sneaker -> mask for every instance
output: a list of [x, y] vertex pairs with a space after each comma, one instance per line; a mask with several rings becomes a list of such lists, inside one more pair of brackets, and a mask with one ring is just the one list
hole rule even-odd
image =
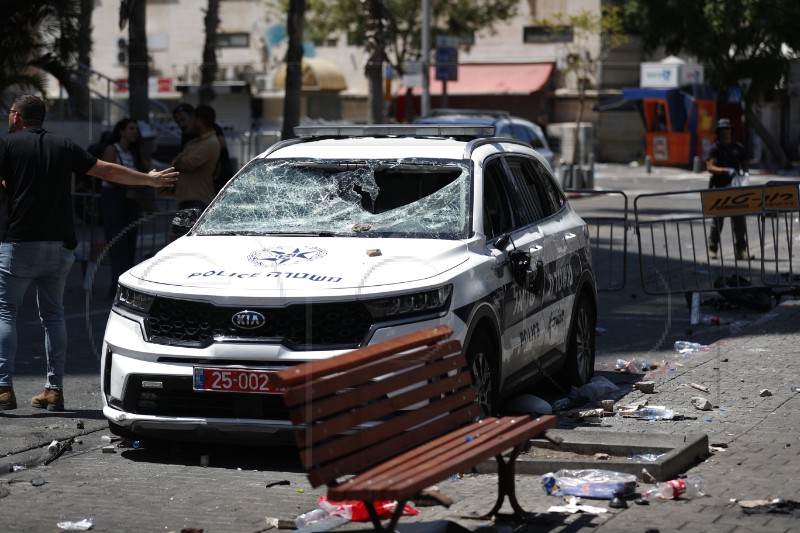
[[712, 259], [717, 259], [718, 255], [717, 254], [717, 248], [714, 246], [709, 246], [708, 250], [709, 254], [709, 257]]
[[62, 389], [52, 389], [46, 388], [43, 393], [36, 396], [31, 399], [31, 406], [37, 408], [46, 409], [49, 411], [64, 411], [64, 397]]
[[16, 409], [17, 407], [16, 399], [13, 387], [11, 386], [0, 386], [0, 411], [5, 410], [9, 410]]
[[741, 250], [739, 250], [736, 255], [737, 260], [748, 261], [754, 259], [755, 257], [748, 254], [748, 251], [745, 249]]

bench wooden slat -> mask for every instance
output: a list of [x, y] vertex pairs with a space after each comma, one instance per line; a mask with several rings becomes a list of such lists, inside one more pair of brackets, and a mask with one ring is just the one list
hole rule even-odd
[[289, 387], [307, 381], [312, 377], [316, 378], [344, 371], [372, 361], [378, 360], [387, 355], [424, 346], [428, 346], [448, 338], [452, 335], [452, 329], [444, 325], [430, 328], [361, 348], [352, 352], [332, 358], [286, 368], [278, 372], [273, 376], [280, 386]]
[[[349, 390], [314, 400], [304, 405], [298, 405], [289, 409], [290, 418], [294, 424], [310, 424], [348, 410], [359, 405], [368, 403], [384, 397], [389, 393], [418, 383], [431, 377], [447, 374], [465, 366], [465, 359], [458, 351], [456, 355], [421, 366], [415, 361], [412, 368], [397, 371], [397, 366], [394, 362], [387, 364], [395, 373], [384, 379], [373, 381], [371, 376], [364, 380], [363, 384], [359, 384]], [[385, 375], [387, 368], [379, 371]]]
[[[434, 437], [441, 434], [441, 430], [451, 431], [476, 419], [481, 413], [480, 408], [475, 402], [452, 413], [445, 418], [436, 422], [438, 428], [429, 424], [398, 435], [389, 435], [389, 441], [384, 441], [384, 446], [375, 446], [362, 450], [358, 453], [344, 457], [337, 461], [327, 464], [322, 460], [316, 460], [312, 457], [308, 458], [315, 464], [325, 465], [309, 470], [308, 478], [313, 488], [325, 484], [330, 484], [342, 476], [357, 473], [364, 469], [364, 465], [373, 465], [394, 456]], [[324, 453], [324, 448], [306, 450], [309, 454]]]
[[[470, 442], [463, 440], [460, 445], [444, 438], [445, 443], [449, 442], [452, 447], [447, 453], [426, 462], [417, 462], [416, 457], [418, 450], [414, 449], [394, 459], [394, 469], [387, 472], [382, 465], [375, 468], [380, 471], [377, 481], [373, 482], [373, 470], [365, 471], [352, 480], [328, 489], [328, 497], [335, 500], [355, 499], [360, 500], [403, 499], [453, 474], [458, 473], [542, 433], [547, 429], [555, 427], [557, 423], [556, 417], [549, 415], [533, 420], [524, 421], [514, 416], [514, 428], [507, 431], [499, 431], [497, 435], [480, 442], [480, 437]], [[403, 468], [403, 464], [413, 460], [414, 468]], [[471, 426], [474, 432], [479, 428], [480, 422]], [[509, 421], [498, 423], [507, 428]]]
[[[308, 377], [307, 381], [291, 386], [284, 393], [285, 404], [290, 407], [307, 404], [337, 393], [343, 390], [356, 387], [375, 378], [384, 376], [390, 373], [401, 371], [408, 367], [445, 358], [451, 355], [460, 353], [460, 343], [454, 340], [440, 343], [436, 345], [412, 351], [404, 351], [400, 353], [384, 355], [380, 360], [368, 362], [358, 367], [346, 370], [342, 368], [342, 372], [334, 374], [320, 375], [313, 373], [306, 373]], [[313, 366], [320, 362], [306, 363]]]
[[[298, 432], [298, 438], [305, 442], [317, 443], [349, 429], [354, 429], [366, 422], [377, 420], [382, 420], [384, 424], [395, 424], [397, 419], [394, 415], [422, 402], [425, 402], [435, 394], [443, 395], [452, 393], [456, 397], [456, 391], [460, 391], [471, 387], [471, 378], [469, 372], [465, 370], [457, 374], [431, 383], [423, 387], [412, 388], [394, 396], [381, 398], [357, 410], [344, 411], [340, 414], [311, 425]], [[430, 403], [426, 412], [428, 418], [436, 416], [437, 412], [444, 414], [464, 404], [469, 403], [474, 398], [470, 395], [458, 395], [461, 400], [459, 405], [446, 404], [436, 401]]]
[[[447, 415], [452, 411], [475, 401], [475, 392], [469, 385], [467, 388], [440, 400], [433, 401], [424, 406], [404, 412], [398, 415], [388, 422], [361, 430], [355, 433], [341, 436], [333, 441], [325, 443], [326, 454], [324, 458], [320, 456], [318, 450], [315, 455], [324, 460], [332, 460], [371, 446], [375, 446], [401, 431], [413, 428], [443, 414]], [[301, 450], [301, 459], [305, 467], [309, 469], [313, 464], [310, 450]], [[435, 429], [437, 432], [429, 432], [429, 438], [437, 436], [442, 433], [443, 424], [432, 423], [428, 429]], [[298, 438], [298, 445], [303, 446], [304, 441]]]

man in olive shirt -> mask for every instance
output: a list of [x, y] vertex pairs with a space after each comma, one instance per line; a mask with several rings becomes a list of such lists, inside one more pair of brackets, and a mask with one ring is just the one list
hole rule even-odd
[[184, 148], [176, 157], [173, 162], [173, 166], [181, 173], [181, 181], [176, 185], [175, 194], [179, 209], [197, 208], [204, 210], [215, 196], [214, 181], [217, 171], [220, 153], [220, 145], [213, 128], [216, 118], [214, 109], [206, 105], [201, 105], [194, 109], [194, 128], [196, 136], [189, 140]]

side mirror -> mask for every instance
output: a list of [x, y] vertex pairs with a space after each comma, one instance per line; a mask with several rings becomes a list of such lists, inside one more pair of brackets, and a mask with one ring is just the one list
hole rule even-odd
[[509, 234], [505, 233], [506, 234], [501, 235], [494, 244], [495, 248], [501, 251], [505, 251], [505, 250], [509, 243], [513, 243]]
[[171, 227], [174, 234], [182, 236], [189, 232], [199, 218], [201, 211], [196, 208], [187, 209], [178, 211], [172, 221]]

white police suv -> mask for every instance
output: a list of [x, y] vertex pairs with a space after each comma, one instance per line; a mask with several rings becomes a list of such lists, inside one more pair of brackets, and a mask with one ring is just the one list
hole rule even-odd
[[507, 398], [545, 376], [558, 376], [566, 383], [583, 384], [593, 376], [596, 294], [586, 224], [570, 207], [545, 160], [528, 145], [511, 138], [492, 138], [493, 127], [438, 125], [301, 126], [297, 138], [281, 142], [246, 164], [203, 213], [181, 211], [173, 223], [184, 235], [121, 277], [102, 346], [102, 406], [113, 433], [129, 437], [144, 436], [193, 439], [284, 437], [290, 428], [279, 391], [270, 380], [272, 373], [288, 365], [323, 358], [436, 324], [449, 324], [465, 348], [483, 410], [494, 414]]

